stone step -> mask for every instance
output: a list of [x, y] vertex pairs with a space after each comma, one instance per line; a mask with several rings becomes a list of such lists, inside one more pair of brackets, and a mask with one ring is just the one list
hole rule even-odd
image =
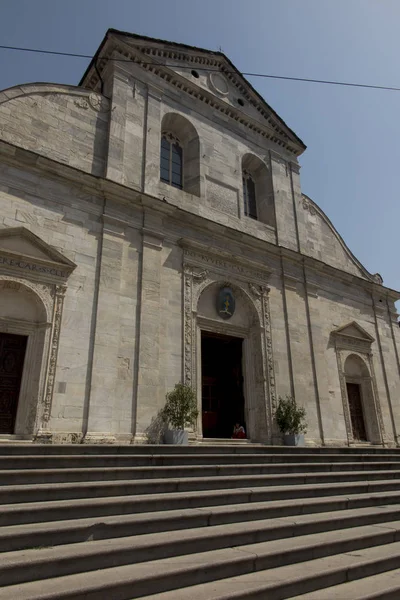
[[269, 464], [260, 463], [231, 465], [219, 464], [210, 465], [164, 466], [97, 467], [89, 468], [88, 467], [59, 469], [55, 468], [43, 469], [10, 469], [0, 470], [0, 485], [7, 486], [52, 483], [124, 480], [128, 481], [133, 480], [169, 478], [204, 477], [227, 477], [249, 475], [270, 475], [277, 474], [284, 475], [291, 474], [326, 473], [372, 471], [370, 472], [400, 471], [400, 462], [377, 462], [373, 463], [363, 462], [353, 463], [349, 462], [339, 463], [327, 463], [297, 463], [287, 464], [283, 463]]
[[[400, 542], [385, 543], [365, 548], [364, 543], [387, 539], [386, 535], [395, 535], [382, 528], [375, 539], [370, 527], [369, 533], [365, 531], [359, 536], [340, 538], [337, 531], [331, 536], [325, 532], [314, 538], [281, 540], [272, 544], [255, 544], [216, 551], [192, 554], [188, 557], [176, 557], [73, 574], [6, 586], [0, 590], [0, 600], [87, 600], [132, 600], [138, 598], [145, 600], [230, 600], [234, 599], [267, 600], [282, 600], [300, 592], [307, 593], [319, 589], [400, 568]], [[316, 552], [317, 558], [298, 562], [303, 552], [307, 556], [309, 552]], [[284, 564], [275, 567], [281, 556]]]
[[303, 473], [268, 475], [247, 475], [204, 477], [172, 478], [111, 481], [81, 482], [50, 484], [15, 485], [4, 486], [0, 488], [0, 504], [23, 503], [28, 499], [33, 502], [42, 502], [71, 499], [86, 498], [93, 498], [139, 494], [167, 494], [177, 492], [184, 492], [241, 488], [278, 487], [288, 486], [291, 490], [302, 485], [313, 485], [346, 483], [367, 482], [400, 481], [400, 471], [380, 471], [362, 471], [326, 473]]
[[198, 491], [163, 494], [150, 494], [114, 497], [86, 498], [40, 502], [27, 502], [18, 504], [2, 505], [0, 513], [0, 526], [56, 521], [92, 517], [98, 517], [190, 508], [201, 508], [229, 504], [236, 504], [271, 501], [300, 500], [313, 499], [317, 497], [329, 497], [334, 495], [375, 494], [382, 496], [382, 503], [386, 502], [385, 498], [389, 492], [399, 492], [399, 484], [397, 480], [388, 481], [323, 484], [299, 485], [294, 487], [286, 486]]
[[382, 573], [333, 586], [304, 594], [293, 596], [286, 600], [399, 600], [400, 596], [400, 569], [393, 569]]
[[186, 454], [186, 449], [184, 454], [110, 454], [106, 455], [84, 454], [22, 455], [0, 456], [0, 470], [23, 470], [87, 468], [104, 468], [150, 466], [185, 466], [197, 465], [202, 466], [211, 465], [272, 464], [308, 464], [327, 463], [372, 464], [385, 462], [400, 463], [400, 454], [388, 454], [384, 455], [376, 454], [367, 455], [347, 454], [263, 454], [259, 453], [245, 454], [204, 454], [196, 453]]
[[[162, 593], [148, 594], [139, 597], [143, 600], [279, 600], [292, 598], [301, 591], [304, 595], [317, 590], [322, 591], [327, 588], [347, 582], [357, 582], [361, 584], [364, 577], [373, 577], [394, 569], [399, 569], [400, 561], [400, 542], [394, 543], [326, 557], [285, 566], [232, 577], [198, 585], [176, 589]], [[113, 600], [133, 600], [137, 595], [127, 596], [120, 594], [113, 596]], [[94, 600], [95, 596], [87, 595], [87, 600]], [[81, 600], [82, 596], [76, 596], [76, 600]], [[60, 596], [60, 598], [70, 598], [70, 596]], [[329, 594], [326, 599], [333, 600]], [[99, 600], [106, 597], [99, 595]], [[314, 596], [320, 600], [320, 595]]]
[[[267, 545], [268, 563], [264, 562], [258, 569], [270, 568], [285, 563], [284, 553], [288, 553], [288, 561], [302, 560], [299, 551], [291, 558], [290, 550], [296, 545], [298, 536], [304, 538], [301, 547], [305, 559], [313, 557], [313, 552], [307, 553], [307, 543], [313, 544], [308, 538], [312, 534], [320, 534], [319, 545], [323, 546], [324, 534], [329, 544], [335, 539], [338, 552], [346, 552], [350, 543], [350, 549], [393, 542], [400, 539], [400, 506], [345, 510], [332, 513], [322, 513], [318, 515], [300, 515], [295, 518], [291, 517], [222, 525], [132, 536], [117, 539], [99, 540], [52, 547], [3, 553], [0, 568], [0, 586], [100, 569], [177, 557], [181, 560], [184, 555], [204, 553], [240, 546], [249, 558], [249, 553], [261, 554], [254, 549], [249, 551], [249, 545], [275, 541]], [[330, 552], [330, 547], [320, 549], [323, 555]], [[351, 545], [352, 536], [359, 541], [355, 545]], [[342, 546], [336, 543], [344, 539]]]
[[400, 505], [400, 491], [386, 493], [384, 497], [380, 494], [323, 497], [305, 501], [293, 500], [226, 505], [191, 509], [166, 510], [124, 515], [102, 516], [101, 521], [96, 517], [29, 524], [4, 526], [0, 528], [0, 552], [4, 552], [39, 547], [63, 545], [73, 543], [107, 539], [177, 530], [188, 529], [293, 516], [381, 506], [383, 503], [388, 507], [396, 504]]
[[314, 456], [323, 455], [340, 455], [345, 456], [350, 455], [367, 457], [377, 455], [392, 455], [400, 457], [400, 448], [383, 448], [378, 446], [348, 447], [319, 447], [315, 448], [307, 447], [271, 446], [250, 443], [242, 444], [205, 444], [201, 443], [184, 447], [172, 445], [154, 445], [148, 444], [144, 445], [86, 444], [36, 444], [4, 443], [0, 442], [0, 455], [9, 456], [14, 455], [35, 456], [46, 456], [57, 455], [61, 456], [88, 455], [102, 456], [111, 455], [147, 455], [160, 454], [164, 455], [199, 454], [217, 454], [221, 455], [228, 454], [255, 454], [272, 455], [276, 454], [301, 456], [305, 454]]

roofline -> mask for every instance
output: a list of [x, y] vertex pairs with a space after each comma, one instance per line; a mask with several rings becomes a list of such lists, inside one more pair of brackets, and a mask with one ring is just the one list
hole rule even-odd
[[82, 86], [85, 79], [93, 67], [95, 67], [100, 53], [107, 41], [110, 35], [126, 36], [136, 40], [142, 40], [175, 46], [189, 50], [210, 54], [217, 56], [225, 60], [229, 65], [237, 76], [241, 78], [262, 103], [267, 106], [268, 110], [284, 125], [295, 138], [304, 151], [307, 147], [301, 139], [266, 101], [261, 95], [223, 52], [209, 50], [181, 43], [172, 42], [167, 40], [126, 32], [109, 27], [100, 45], [81, 78], [78, 85]]

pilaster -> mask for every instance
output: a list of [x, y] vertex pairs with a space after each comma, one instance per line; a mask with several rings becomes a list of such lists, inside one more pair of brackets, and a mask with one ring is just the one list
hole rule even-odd
[[142, 234], [141, 286], [140, 297], [140, 322], [137, 367], [137, 387], [135, 412], [136, 428], [134, 441], [139, 443], [145, 440], [145, 432], [151, 421], [152, 417], [156, 416], [163, 403], [162, 391], [160, 385], [160, 306], [161, 284], [161, 253], [163, 246], [162, 219], [160, 215], [146, 211], [144, 218], [144, 223]]

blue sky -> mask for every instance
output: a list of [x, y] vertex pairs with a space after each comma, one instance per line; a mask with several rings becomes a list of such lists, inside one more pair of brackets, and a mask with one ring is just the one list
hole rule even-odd
[[[354, 82], [400, 87], [399, 57], [400, 53], [400, 2], [395, 0], [200, 0], [19, 0], [1, 0], [0, 44], [88, 54], [93, 55], [109, 27], [216, 50], [221, 48], [241, 71]], [[309, 147], [301, 158], [302, 189], [325, 211], [358, 259], [373, 273], [380, 272], [387, 286], [400, 290], [400, 274], [398, 254], [398, 222], [400, 147], [400, 92], [360, 89], [256, 78], [248, 78], [255, 87]], [[77, 84], [87, 65], [84, 59], [55, 57], [0, 50], [0, 90], [20, 83], [38, 81]]]

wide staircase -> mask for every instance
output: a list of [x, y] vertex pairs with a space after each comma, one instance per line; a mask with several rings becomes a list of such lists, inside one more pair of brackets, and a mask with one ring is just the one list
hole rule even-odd
[[45, 600], [49, 599], [104, 600], [221, 600], [229, 599], [264, 600], [321, 600], [400, 599], [400, 451], [387, 449], [323, 449], [268, 447], [246, 444], [229, 445], [167, 446], [44, 446], [29, 444], [1, 444], [0, 449], [0, 600]]

